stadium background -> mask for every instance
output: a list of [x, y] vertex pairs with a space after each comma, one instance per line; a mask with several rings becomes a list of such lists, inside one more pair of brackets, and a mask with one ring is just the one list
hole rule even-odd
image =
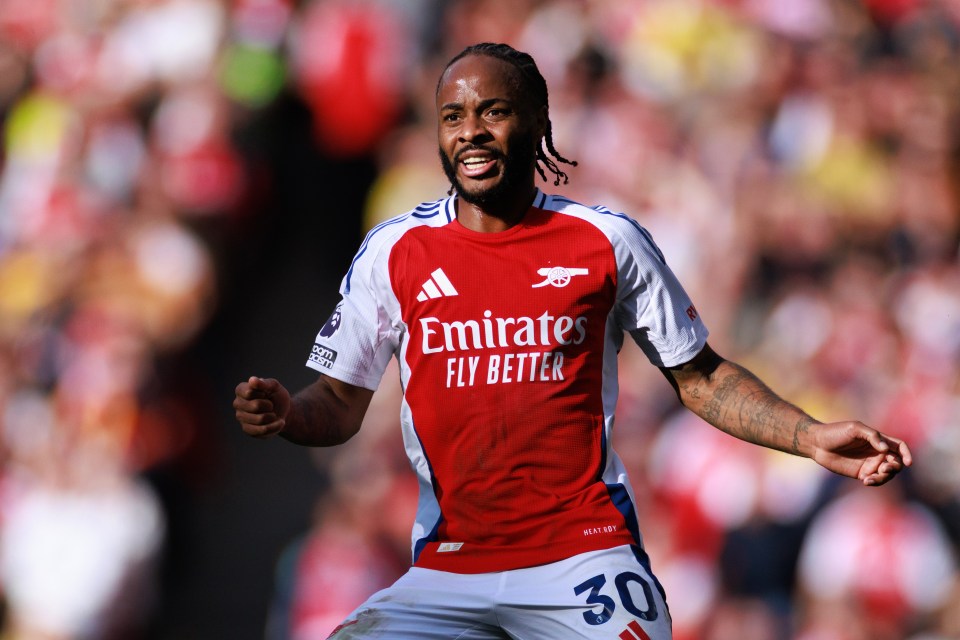
[[617, 441], [643, 503], [642, 525], [656, 570], [669, 591], [678, 640], [878, 640], [960, 638], [957, 553], [960, 542], [960, 4], [954, 0], [470, 0], [312, 0], [0, 0], [0, 530], [3, 638], [318, 638], [370, 592], [392, 580], [405, 565], [414, 491], [398, 439], [396, 374], [388, 374], [361, 435], [340, 450], [316, 451], [242, 437], [229, 409], [235, 383], [252, 374], [278, 377], [293, 389], [312, 380], [304, 362], [314, 335], [334, 306], [336, 287], [364, 233], [376, 221], [446, 192], [436, 155], [433, 92], [441, 65], [467, 43], [503, 40], [534, 54], [548, 82], [557, 148], [580, 162], [563, 194], [629, 212], [651, 230], [698, 305], [718, 351], [751, 366], [777, 390], [824, 420], [856, 417], [911, 442], [917, 468], [880, 491], [821, 474], [814, 464], [733, 442], [680, 411], [664, 379], [633, 348], [624, 349]]

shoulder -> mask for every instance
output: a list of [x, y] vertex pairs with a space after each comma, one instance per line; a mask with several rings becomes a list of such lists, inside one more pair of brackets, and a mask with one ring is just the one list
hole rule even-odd
[[601, 205], [588, 206], [563, 196], [550, 195], [545, 198], [543, 208], [580, 219], [601, 231], [616, 248], [631, 248], [653, 253], [660, 261], [664, 260], [649, 231], [634, 218], [626, 214]]
[[385, 257], [401, 238], [410, 231], [425, 227], [441, 227], [455, 220], [455, 213], [452, 196], [433, 201], [425, 202], [404, 213], [387, 219], [376, 225], [368, 231], [355, 256], [345, 277], [344, 285], [348, 292], [352, 279], [358, 270], [371, 269], [378, 260]]
[[455, 213], [452, 196], [441, 199], [423, 203], [404, 213], [387, 219], [374, 226], [367, 234], [361, 246], [361, 250], [370, 245], [383, 245], [394, 241], [412, 229], [420, 227], [436, 227], [448, 224], [455, 219]]

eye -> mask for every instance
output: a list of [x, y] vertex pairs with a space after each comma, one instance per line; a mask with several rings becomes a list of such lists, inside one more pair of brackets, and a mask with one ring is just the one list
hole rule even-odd
[[446, 114], [441, 117], [443, 122], [451, 123], [456, 122], [460, 120], [460, 114], [455, 112], [451, 112]]

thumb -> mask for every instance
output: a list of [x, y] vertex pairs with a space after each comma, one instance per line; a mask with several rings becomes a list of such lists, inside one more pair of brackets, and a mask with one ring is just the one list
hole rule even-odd
[[867, 433], [867, 439], [876, 451], [881, 452], [885, 452], [889, 450], [890, 446], [881, 433], [875, 430], [872, 430]]
[[270, 378], [262, 378], [255, 376], [251, 376], [248, 381], [250, 388], [255, 390], [262, 391], [266, 393], [270, 393], [274, 391], [278, 388], [279, 384], [277, 380]]
[[880, 431], [858, 421], [853, 421], [845, 423], [837, 423], [845, 425], [842, 438], [847, 440], [847, 444], [852, 444], [856, 441], [866, 441], [876, 451], [882, 453], [887, 452], [890, 448], [890, 444]]

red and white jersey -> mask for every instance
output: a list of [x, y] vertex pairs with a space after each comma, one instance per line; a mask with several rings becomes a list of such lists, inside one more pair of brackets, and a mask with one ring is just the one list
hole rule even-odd
[[307, 366], [350, 384], [375, 390], [391, 357], [398, 357], [404, 394], [400, 415], [406, 451], [420, 482], [420, 497], [412, 538], [415, 566], [462, 573], [498, 571], [544, 564], [584, 552], [641, 542], [630, 482], [610, 443], [618, 391], [617, 356], [627, 331], [656, 366], [674, 366], [690, 360], [704, 345], [708, 334], [697, 312], [645, 229], [629, 217], [601, 208], [591, 208], [540, 191], [522, 222], [500, 233], [478, 233], [465, 228], [456, 221], [455, 197], [424, 204], [369, 231], [341, 285], [342, 300], [317, 337]]

